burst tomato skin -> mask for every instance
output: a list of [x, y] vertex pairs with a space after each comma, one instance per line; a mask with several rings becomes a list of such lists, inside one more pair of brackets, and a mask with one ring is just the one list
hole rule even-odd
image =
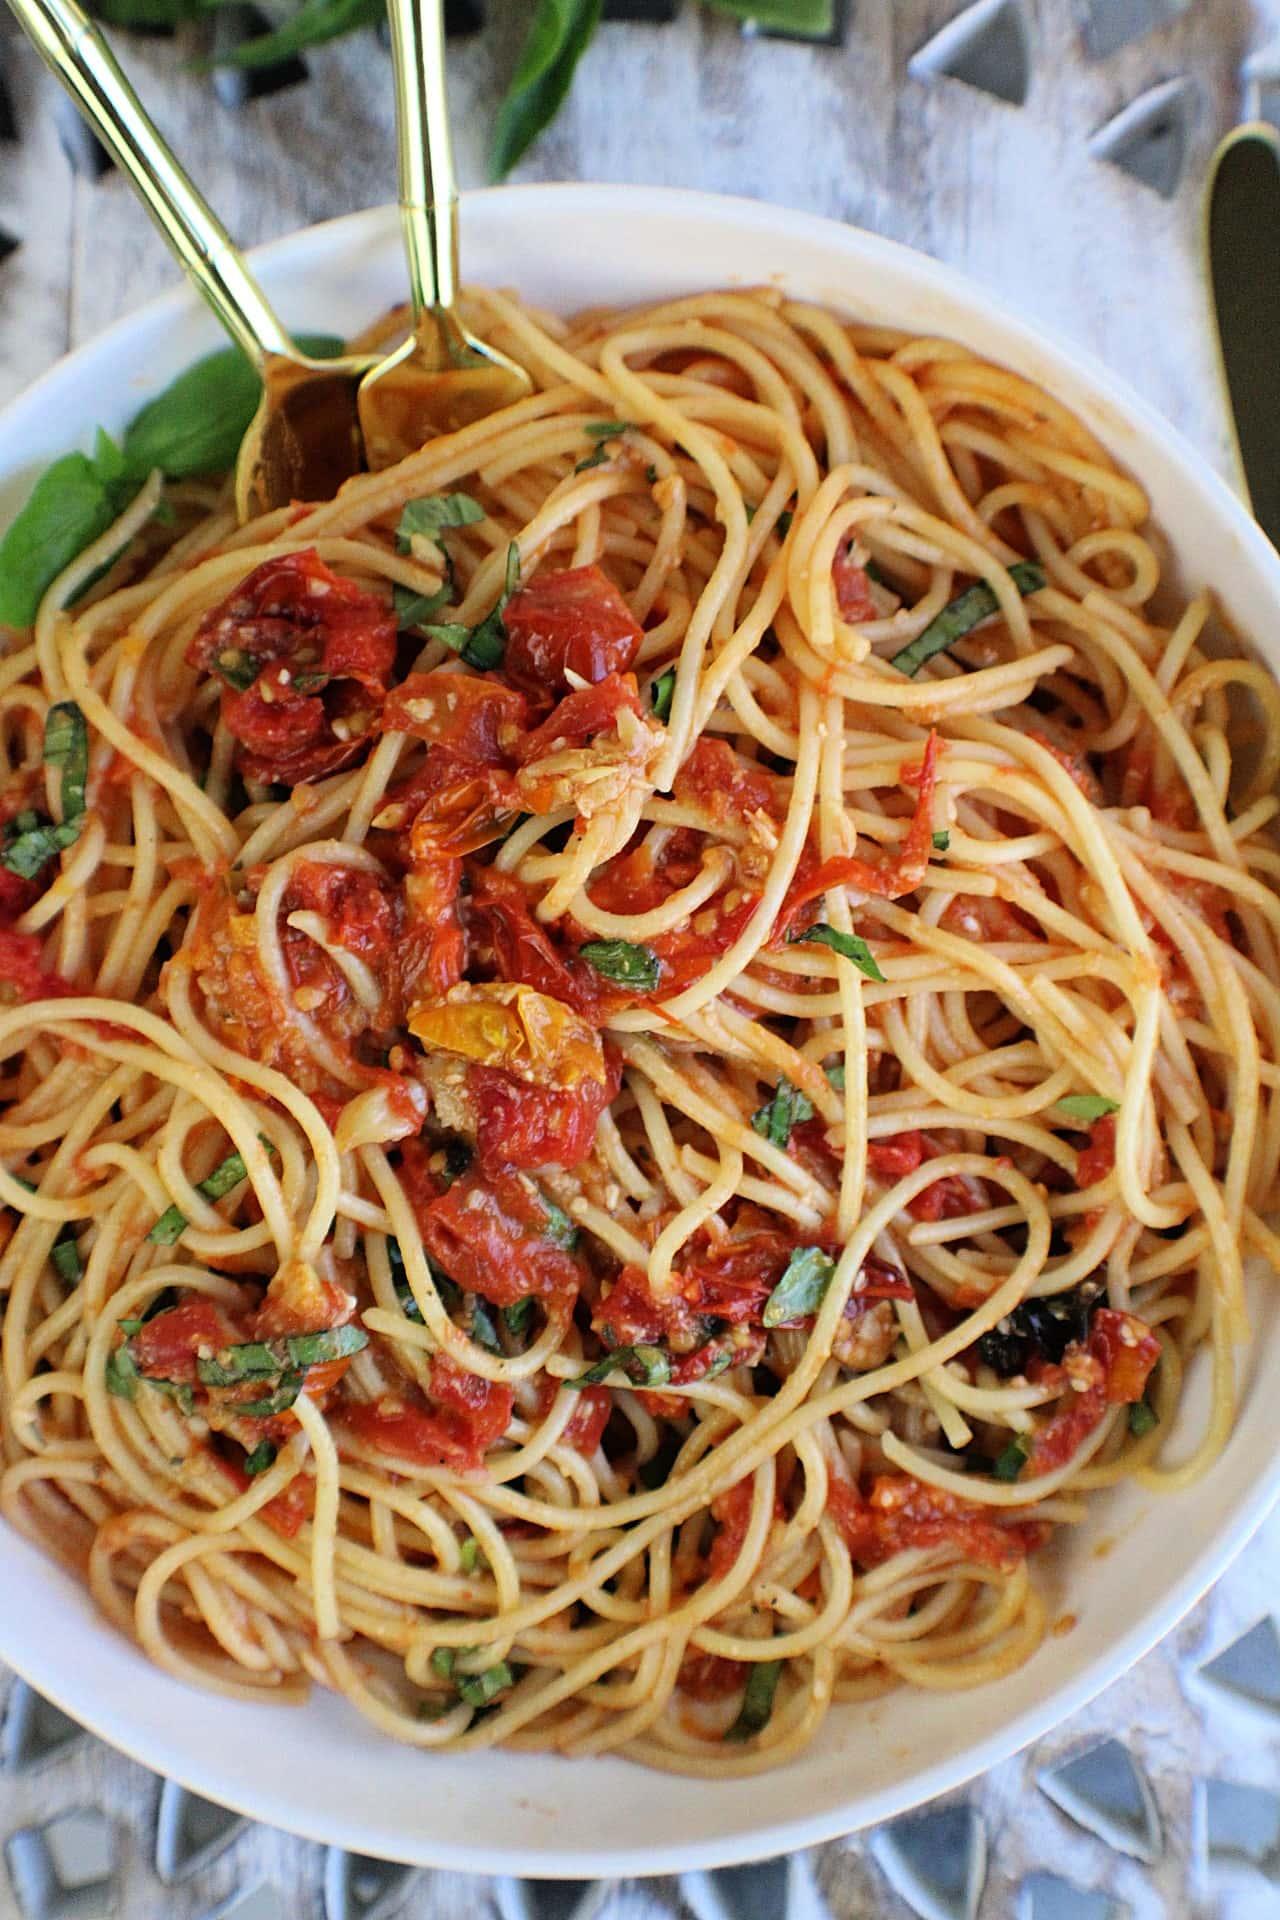
[[[81, 991], [57, 973], [46, 971], [41, 964], [42, 939], [38, 935], [20, 932], [11, 926], [0, 924], [0, 983], [13, 989], [18, 999], [24, 1001], [73, 995]], [[19, 878], [0, 870], [0, 878]]]
[[833, 563], [832, 574], [838, 608], [842, 618], [847, 621], [857, 623], [878, 618], [878, 611], [870, 590], [870, 582], [865, 569], [853, 560], [848, 546], [842, 546]]
[[360, 1442], [379, 1452], [424, 1466], [443, 1466], [461, 1472], [479, 1472], [489, 1447], [506, 1432], [512, 1417], [514, 1397], [511, 1389], [467, 1373], [439, 1354], [430, 1365], [430, 1406], [394, 1394], [369, 1403], [348, 1403], [342, 1413], [342, 1423]]
[[945, 1545], [956, 1549], [963, 1556], [993, 1567], [1011, 1568], [1043, 1539], [1043, 1529], [1034, 1523], [1002, 1525], [988, 1518], [983, 1508], [940, 1489], [924, 1485], [903, 1474], [877, 1475], [868, 1498], [847, 1478], [831, 1474], [827, 1504], [856, 1562], [871, 1569], [904, 1550]]
[[475, 1171], [462, 1175], [446, 1191], [430, 1201], [420, 1215], [424, 1246], [435, 1261], [463, 1290], [478, 1293], [495, 1306], [507, 1306], [530, 1293], [571, 1302], [577, 1296], [582, 1276], [577, 1261], [548, 1236], [546, 1209], [529, 1184], [516, 1175], [487, 1176]]
[[[595, 1453], [612, 1412], [612, 1395], [608, 1389], [597, 1385], [576, 1390], [577, 1403], [560, 1435], [560, 1444], [568, 1445], [587, 1458]], [[560, 1383], [547, 1375], [540, 1385], [538, 1412], [543, 1416], [555, 1399]]]
[[197, 1381], [197, 1359], [203, 1353], [206, 1357], [245, 1337], [223, 1310], [212, 1300], [197, 1297], [160, 1313], [145, 1323], [134, 1337], [132, 1351], [141, 1374], [191, 1385]]
[[618, 713], [624, 709], [639, 715], [642, 711], [635, 675], [615, 672], [588, 686], [574, 689], [561, 698], [547, 718], [524, 738], [517, 749], [517, 760], [523, 768], [554, 752], [585, 745], [598, 735], [614, 727]]
[[712, 1584], [723, 1578], [730, 1570], [737, 1559], [746, 1536], [750, 1520], [753, 1492], [753, 1480], [748, 1476], [711, 1501], [711, 1513], [718, 1526], [708, 1557], [707, 1578]]
[[644, 634], [618, 588], [600, 568], [593, 564], [562, 571], [539, 573], [509, 600], [503, 618], [508, 638], [503, 670], [518, 685], [526, 685], [538, 691], [570, 684], [570, 673], [593, 684], [632, 665]]
[[606, 1054], [609, 1076], [604, 1084], [586, 1076], [573, 1088], [533, 1086], [500, 1069], [480, 1066], [470, 1068], [467, 1082], [478, 1112], [477, 1148], [481, 1169], [487, 1174], [500, 1174], [511, 1168], [572, 1167], [586, 1159], [592, 1150], [600, 1117], [617, 1093], [622, 1075], [616, 1058]]
[[441, 669], [410, 675], [385, 698], [382, 723], [386, 730], [407, 732], [433, 746], [449, 748], [463, 758], [487, 766], [500, 766], [528, 726], [528, 703], [522, 693], [490, 679], [462, 672]]
[[491, 965], [498, 979], [521, 983], [560, 1001], [597, 1025], [601, 1024], [610, 1005], [609, 983], [590, 966], [562, 950], [553, 934], [533, 917], [525, 888], [519, 879], [475, 862], [470, 868], [471, 889], [465, 908], [472, 946], [485, 966]]
[[1089, 1144], [1078, 1155], [1076, 1174], [1076, 1187], [1082, 1191], [1106, 1178], [1112, 1171], [1115, 1164], [1116, 1122], [1114, 1114], [1107, 1114], [1098, 1119], [1089, 1129]]
[[1102, 1307], [1093, 1314], [1088, 1342], [1082, 1347], [1074, 1343], [1064, 1358], [1063, 1375], [1075, 1388], [1036, 1439], [1026, 1472], [1037, 1476], [1051, 1472], [1064, 1465], [1100, 1423], [1110, 1406], [1131, 1404], [1141, 1399], [1161, 1352], [1159, 1340], [1137, 1316]]
[[918, 766], [904, 767], [900, 776], [904, 784], [918, 789], [912, 820], [898, 852], [892, 857], [881, 856], [873, 862], [856, 855], [840, 855], [819, 863], [811, 848], [807, 847], [774, 925], [775, 942], [806, 921], [802, 911], [830, 888], [849, 885], [873, 896], [894, 899], [916, 890], [924, 880], [932, 851], [933, 807], [939, 749], [937, 735], [931, 731]]
[[387, 604], [337, 575], [310, 549], [268, 560], [250, 573], [224, 602], [204, 617], [187, 651], [187, 663], [203, 671], [216, 671], [219, 659], [232, 660], [241, 676], [254, 672], [250, 685], [225, 684], [222, 691], [222, 719], [238, 743], [236, 763], [246, 780], [291, 786], [339, 771], [359, 758], [374, 727], [395, 657], [396, 622]]
[[[291, 1479], [282, 1492], [259, 1509], [256, 1517], [262, 1518], [280, 1537], [294, 1539], [304, 1523], [312, 1514], [314, 1503], [315, 1480], [313, 1475], [301, 1471]], [[239, 1462], [211, 1450], [209, 1456], [226, 1478], [234, 1484], [238, 1493], [246, 1492], [254, 1482]]]
[[[929, 1222], [965, 1216], [987, 1205], [987, 1196], [980, 1183], [960, 1175], [947, 1175], [922, 1190], [908, 1202], [907, 1210], [914, 1218]], [[943, 1150], [931, 1136], [917, 1130], [909, 1130], [868, 1144], [868, 1165], [871, 1171], [883, 1179], [895, 1181], [914, 1171], [927, 1160], [937, 1157]]]

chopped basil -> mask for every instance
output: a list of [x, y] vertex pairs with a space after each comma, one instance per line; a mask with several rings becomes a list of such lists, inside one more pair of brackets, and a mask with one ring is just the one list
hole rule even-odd
[[[196, 1191], [211, 1201], [224, 1197], [248, 1177], [243, 1157], [236, 1150], [215, 1168], [207, 1177], [196, 1185]], [[166, 1246], [175, 1244], [188, 1224], [187, 1218], [176, 1205], [171, 1205], [159, 1218], [148, 1234], [148, 1242]]]
[[608, 463], [611, 457], [607, 443], [602, 439], [589, 454], [575, 464], [573, 472], [577, 474], [596, 468]]
[[844, 1091], [846, 1084], [846, 1063], [843, 1059], [824, 1066], [824, 1072], [831, 1086], [838, 1091]]
[[34, 878], [56, 854], [74, 844], [82, 831], [85, 814], [88, 755], [87, 728], [78, 704], [66, 700], [50, 707], [45, 722], [43, 756], [45, 764], [61, 769], [61, 822], [45, 822], [32, 810], [26, 810], [10, 823], [0, 855], [0, 865], [24, 878]]
[[135, 1399], [139, 1372], [136, 1362], [126, 1343], [112, 1350], [107, 1358], [104, 1371], [104, 1380], [108, 1392], [131, 1401]]
[[762, 1731], [771, 1717], [775, 1695], [783, 1664], [781, 1659], [754, 1663], [747, 1684], [739, 1714], [724, 1736], [726, 1740], [738, 1742], [748, 1740]]
[[494, 1320], [488, 1305], [478, 1294], [467, 1294], [465, 1298], [470, 1308], [470, 1336], [475, 1343], [489, 1351], [499, 1354], [502, 1350]]
[[277, 1446], [269, 1439], [263, 1439], [247, 1455], [243, 1463], [245, 1472], [251, 1477], [256, 1477], [268, 1470], [275, 1462], [277, 1455]]
[[619, 437], [631, 429], [633, 423], [620, 420], [607, 420], [585, 423], [583, 431], [587, 437], [593, 440], [604, 441]]
[[61, 801], [64, 821], [77, 817], [85, 811], [88, 764], [88, 744], [86, 724], [80, 708], [74, 701], [63, 701], [49, 708], [45, 723], [43, 757], [44, 763], [62, 770]]
[[793, 1126], [813, 1117], [814, 1109], [808, 1097], [783, 1076], [779, 1081], [772, 1099], [753, 1112], [751, 1124], [754, 1130], [776, 1147], [784, 1148], [788, 1145]]
[[397, 584], [393, 589], [393, 603], [398, 628], [404, 630], [425, 627], [448, 602], [451, 596], [451, 588], [446, 584], [430, 595], [415, 594], [412, 590]]
[[460, 1563], [462, 1571], [467, 1574], [475, 1572], [481, 1558], [479, 1543], [473, 1535], [468, 1534], [461, 1544], [460, 1553]]
[[1158, 1415], [1146, 1399], [1142, 1399], [1131, 1404], [1128, 1413], [1128, 1424], [1130, 1433], [1136, 1437], [1140, 1437], [1152, 1431], [1158, 1424]]
[[636, 1345], [615, 1348], [579, 1375], [564, 1382], [567, 1387], [580, 1388], [605, 1382], [615, 1372], [622, 1372], [633, 1385], [644, 1387], [660, 1387], [671, 1379], [671, 1363], [668, 1354], [661, 1348], [650, 1345]]
[[1064, 1096], [1056, 1102], [1054, 1110], [1068, 1118], [1078, 1120], [1087, 1125], [1091, 1125], [1099, 1119], [1118, 1111], [1118, 1103], [1098, 1095], [1081, 1094]]
[[75, 1237], [69, 1231], [53, 1245], [50, 1254], [50, 1261], [59, 1277], [69, 1286], [77, 1285], [84, 1273], [84, 1263]]
[[522, 1338], [529, 1328], [535, 1305], [534, 1298], [530, 1295], [511, 1303], [503, 1311], [503, 1321], [508, 1331], [516, 1338]]
[[652, 710], [656, 719], [665, 724], [669, 721], [676, 679], [676, 669], [674, 665], [668, 667], [650, 683], [649, 692]]
[[[985, 581], [981, 580], [947, 604], [916, 638], [891, 659], [890, 665], [908, 676], [914, 676], [924, 664], [936, 654], [945, 650], [998, 610], [997, 596]], [[1045, 588], [1047, 577], [1043, 567], [1034, 562], [1016, 562], [1007, 571], [1021, 595], [1026, 596]]]
[[520, 550], [517, 542], [511, 541], [508, 548], [504, 588], [491, 612], [473, 628], [469, 629], [456, 623], [426, 627], [425, 631], [432, 637], [441, 639], [477, 671], [490, 671], [501, 665], [505, 653], [506, 633], [503, 617], [507, 604], [519, 585], [520, 573]]
[[238, 1404], [235, 1410], [239, 1417], [260, 1418], [273, 1417], [290, 1409], [298, 1398], [305, 1380], [305, 1371], [294, 1371], [283, 1375], [275, 1391], [262, 1399]]
[[773, 1328], [815, 1314], [820, 1308], [836, 1269], [836, 1262], [818, 1247], [808, 1246], [793, 1250], [782, 1276], [767, 1300], [762, 1314], [765, 1328]]
[[485, 509], [466, 493], [452, 493], [425, 497], [407, 502], [402, 511], [397, 527], [397, 544], [401, 552], [411, 552], [413, 536], [424, 536], [436, 543], [442, 530], [475, 524], [485, 519]]
[[866, 978], [883, 984], [884, 976], [866, 941], [857, 935], [840, 931], [823, 922], [819, 922], [800, 932], [790, 932], [787, 937], [789, 943], [810, 943], [823, 945], [853, 962]]
[[553, 1201], [545, 1195], [541, 1195], [547, 1216], [544, 1230], [546, 1237], [559, 1247], [571, 1251], [577, 1247], [579, 1239], [579, 1230], [569, 1216]]
[[221, 1349], [217, 1356], [197, 1359], [197, 1374], [203, 1385], [223, 1387], [249, 1380], [270, 1378], [292, 1370], [306, 1371], [309, 1367], [347, 1357], [361, 1351], [368, 1343], [368, 1334], [358, 1325], [348, 1325], [290, 1336], [275, 1341], [236, 1343]]
[[1009, 1443], [993, 1463], [992, 1472], [996, 1480], [1008, 1483], [1018, 1480], [1030, 1454], [1030, 1441], [1024, 1436], [1018, 1435]]
[[447, 1645], [433, 1649], [430, 1662], [433, 1671], [441, 1678], [451, 1678], [458, 1650]]
[[935, 851], [942, 853], [948, 852], [950, 845], [950, 830], [944, 830], [933, 833], [932, 838], [932, 844]]
[[252, 655], [242, 648], [226, 648], [215, 655], [212, 663], [216, 671], [236, 690], [243, 691], [252, 686], [260, 670], [260, 662]]
[[174, 1400], [180, 1412], [189, 1417], [194, 1411], [195, 1404], [193, 1387], [187, 1383], [141, 1375], [148, 1387]]
[[657, 956], [650, 948], [621, 940], [590, 941], [579, 948], [579, 954], [599, 973], [609, 980], [630, 986], [641, 992], [652, 992], [659, 984], [660, 964]]
[[487, 1706], [498, 1694], [513, 1685], [515, 1677], [509, 1665], [504, 1660], [478, 1674], [455, 1675], [457, 1690], [462, 1700], [476, 1708]]

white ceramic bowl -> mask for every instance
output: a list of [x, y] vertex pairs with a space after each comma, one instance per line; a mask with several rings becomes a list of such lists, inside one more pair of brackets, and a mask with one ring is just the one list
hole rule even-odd
[[[1264, 1516], [1280, 1485], [1273, 1406], [1258, 1381], [1280, 1379], [1280, 1309], [1259, 1286], [1239, 1424], [1223, 1457], [1200, 1485], [1172, 1498], [1126, 1489], [1102, 1498], [1047, 1571], [1053, 1607], [1077, 1615], [1077, 1624], [999, 1685], [954, 1695], [900, 1691], [872, 1705], [834, 1712], [819, 1743], [781, 1772], [757, 1779], [705, 1783], [648, 1772], [618, 1760], [568, 1761], [529, 1755], [424, 1756], [381, 1737], [341, 1701], [318, 1692], [303, 1710], [241, 1705], [190, 1690], [154, 1668], [99, 1617], [79, 1586], [14, 1535], [0, 1537], [0, 1655], [80, 1721], [151, 1767], [257, 1819], [369, 1854], [475, 1872], [563, 1877], [646, 1874], [734, 1862], [812, 1844], [890, 1816], [987, 1768], [1077, 1709], [1146, 1651], [1218, 1576]], [[794, 293], [872, 321], [953, 337], [1041, 382], [1083, 418], [1147, 489], [1186, 583], [1209, 582], [1240, 629], [1280, 671], [1280, 559], [1223, 484], [1159, 417], [1084, 357], [1003, 314], [975, 287], [923, 257], [847, 227], [745, 201], [627, 187], [530, 187], [470, 195], [463, 216], [466, 273], [558, 310], [776, 279]], [[113, 430], [219, 335], [192, 295], [177, 290], [69, 357], [0, 417], [0, 527], [45, 461], [88, 440], [96, 423]], [[316, 227], [260, 251], [255, 264], [291, 325], [352, 332], [404, 293], [396, 217], [386, 209]], [[1194, 1380], [1188, 1413], [1204, 1392]]]

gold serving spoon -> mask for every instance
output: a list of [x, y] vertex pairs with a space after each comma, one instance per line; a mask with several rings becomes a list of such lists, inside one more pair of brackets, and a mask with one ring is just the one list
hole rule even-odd
[[262, 376], [263, 396], [240, 448], [235, 473], [236, 508], [241, 521], [297, 500], [327, 500], [365, 463], [356, 394], [359, 384], [380, 356], [368, 354], [318, 360], [299, 351], [248, 270], [228, 233], [184, 172], [146, 112], [102, 35], [73, 0], [9, 0], [10, 7], [45, 61], [129, 179], [180, 264]]
[[529, 375], [510, 359], [469, 332], [455, 312], [458, 283], [458, 201], [447, 106], [442, 0], [388, 0], [397, 111], [400, 208], [409, 274], [413, 325], [409, 339], [366, 376], [359, 390], [359, 415], [369, 467], [380, 470], [415, 452], [431, 437], [457, 429], [518, 401], [533, 391]]

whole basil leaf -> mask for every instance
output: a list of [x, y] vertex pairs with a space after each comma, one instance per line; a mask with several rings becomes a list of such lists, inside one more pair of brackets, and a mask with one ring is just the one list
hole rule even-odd
[[710, 8], [742, 20], [749, 20], [756, 29], [768, 32], [780, 32], [806, 38], [819, 39], [832, 35], [835, 30], [835, 0], [703, 0]]
[[518, 65], [499, 110], [490, 157], [491, 178], [503, 179], [559, 111], [569, 89], [577, 62], [595, 34], [601, 16], [602, 0], [539, 0]]
[[55, 578], [121, 515], [137, 486], [121, 478], [117, 464], [104, 456], [103, 441], [119, 459], [114, 443], [101, 436], [93, 456], [78, 452], [66, 455], [46, 469], [0, 543], [0, 623], [21, 629], [32, 624], [44, 594]]
[[[139, 412], [126, 431], [122, 448], [126, 470], [139, 481], [157, 467], [170, 479], [227, 471], [234, 465], [240, 444], [256, 410], [261, 393], [259, 375], [238, 347], [216, 351], [193, 364]], [[344, 341], [330, 335], [299, 335], [296, 344], [315, 358], [330, 358], [343, 351]]]
[[245, 41], [219, 60], [200, 63], [205, 70], [216, 64], [252, 68], [270, 65], [354, 31], [377, 26], [385, 16], [383, 0], [303, 0], [302, 6], [278, 28]]

